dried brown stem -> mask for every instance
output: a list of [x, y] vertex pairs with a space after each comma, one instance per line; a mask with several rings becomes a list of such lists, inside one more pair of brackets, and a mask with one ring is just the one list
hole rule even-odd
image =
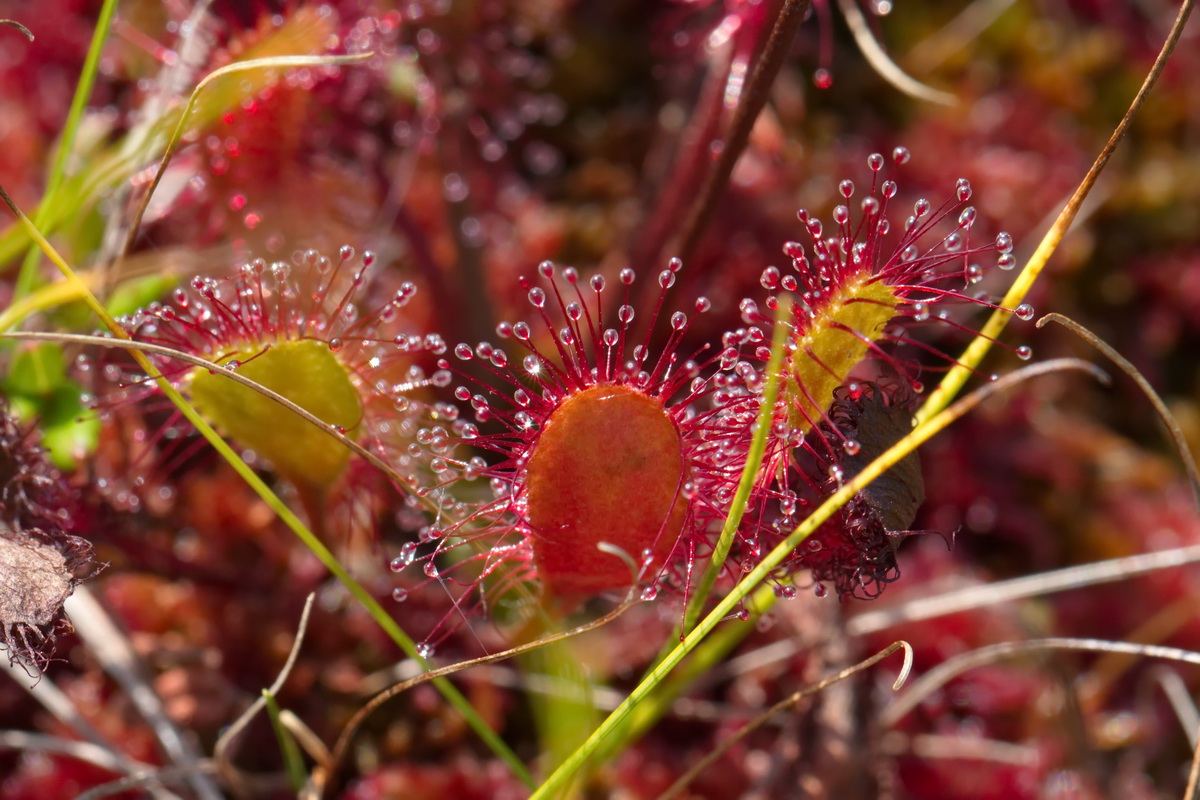
[[898, 677], [892, 688], [898, 691], [907, 678], [912, 666], [913, 654], [911, 646], [902, 640], [893, 643], [883, 650], [866, 659], [825, 678], [818, 682], [795, 693], [767, 709], [735, 733], [724, 740], [695, 764], [659, 796], [657, 800], [669, 800], [679, 794], [693, 780], [705, 771], [723, 754], [739, 741], [777, 715], [795, 706], [802, 700], [822, 691], [830, 686], [869, 668], [900, 649], [904, 649], [904, 662]]
[[1138, 386], [1150, 401], [1166, 429], [1179, 455], [1190, 483], [1197, 508], [1200, 511], [1200, 472], [1180, 427], [1163, 400], [1136, 367], [1113, 348], [1094, 333], [1080, 324], [1061, 314], [1051, 313], [1038, 320], [1036, 326], [1040, 329], [1048, 322], [1054, 322], [1068, 329], [1097, 349], [1129, 376]]
[[[250, 794], [246, 789], [246, 781], [241, 772], [232, 763], [233, 754], [232, 749], [241, 733], [255, 716], [266, 706], [266, 697], [260, 694], [253, 704], [221, 735], [214, 748], [214, 758], [218, 774], [240, 797]], [[282, 688], [296, 662], [305, 637], [315, 596], [311, 593], [307, 596], [297, 629], [297, 633], [291, 649], [283, 667], [268, 691], [271, 696], [276, 695]]]
[[499, 662], [590, 631], [607, 624], [622, 615], [637, 599], [632, 590], [622, 603], [604, 616], [567, 631], [555, 634], [497, 653], [431, 670], [396, 684], [374, 696], [351, 718], [340, 735], [327, 765], [319, 765], [313, 773], [307, 797], [323, 798], [330, 789], [353, 740], [367, 718], [388, 701], [416, 686], [434, 679], [454, 674], [470, 668]]
[[682, 224], [677, 246], [672, 254], [686, 261], [698, 244], [715, 205], [715, 200], [727, 184], [737, 161], [747, 143], [755, 122], [767, 100], [776, 76], [781, 68], [798, 28], [808, 11], [812, 0], [784, 0], [765, 47], [752, 72], [744, 95], [736, 110], [720, 155], [706, 177]]

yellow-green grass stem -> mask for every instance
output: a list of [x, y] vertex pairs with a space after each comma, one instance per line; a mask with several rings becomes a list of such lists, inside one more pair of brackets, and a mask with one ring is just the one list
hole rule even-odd
[[1176, 19], [1158, 56], [1129, 107], [1082, 181], [1019, 274], [1000, 303], [1002, 307], [994, 312], [965, 351], [958, 364], [949, 371], [916, 414], [917, 423], [923, 423], [936, 416], [952, 402], [991, 348], [993, 342], [1003, 331], [1011, 315], [1010, 311], [1022, 303], [1036, 280], [1066, 234], [1100, 175], [1165, 66], [1185, 26], [1195, 0], [1183, 0]]

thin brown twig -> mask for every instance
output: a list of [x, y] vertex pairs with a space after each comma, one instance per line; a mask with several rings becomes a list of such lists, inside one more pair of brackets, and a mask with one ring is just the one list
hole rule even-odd
[[916, 680], [904, 694], [883, 710], [879, 720], [882, 727], [892, 727], [927, 696], [960, 674], [1001, 659], [1022, 656], [1044, 651], [1063, 650], [1106, 653], [1128, 653], [1146, 657], [1173, 660], [1200, 666], [1200, 652], [1165, 646], [1096, 639], [1055, 637], [1016, 642], [1005, 642], [979, 648], [946, 660]]
[[11, 27], [16, 29], [26, 37], [28, 41], [33, 42], [35, 38], [32, 32], [26, 26], [15, 20], [9, 19], [0, 19], [0, 25]]
[[870, 657], [823, 679], [785, 698], [757, 716], [736, 732], [725, 739], [683, 774], [665, 791], [659, 796], [657, 800], [669, 800], [677, 795], [693, 780], [706, 770], [723, 754], [738, 742], [780, 713], [796, 705], [802, 700], [822, 691], [830, 686], [869, 668], [900, 649], [904, 650], [904, 662], [892, 689], [898, 691], [905, 682], [912, 667], [913, 653], [911, 646], [901, 639]]
[[1200, 736], [1197, 736], [1197, 743], [1194, 749], [1187, 787], [1185, 793], [1183, 800], [1196, 800], [1198, 787], [1200, 787]]
[[1200, 472], [1181, 429], [1166, 404], [1137, 368], [1110, 345], [1093, 332], [1066, 316], [1056, 313], [1050, 313], [1038, 320], [1035, 326], [1040, 329], [1050, 322], [1054, 322], [1068, 329], [1097, 349], [1129, 376], [1138, 386], [1150, 401], [1166, 429], [1179, 455], [1191, 486], [1196, 507], [1200, 511]]
[[959, 391], [1002, 332], [1012, 315], [1006, 309], [1016, 308], [1023, 300], [1079, 214], [1084, 203], [1165, 67], [1185, 27], [1195, 0], [1183, 0], [1175, 21], [1153, 65], [1121, 120], [1061, 212], [999, 304], [1000, 308], [988, 320], [961, 357], [958, 364], [949, 371], [915, 415], [918, 426], [937, 415]]
[[[243, 793], [246, 782], [240, 771], [232, 763], [233, 754], [231, 750], [242, 732], [250, 722], [266, 705], [265, 695], [260, 694], [245, 712], [221, 734], [214, 748], [213, 757], [219, 776], [237, 793]], [[278, 675], [268, 691], [271, 696], [276, 695], [282, 688], [295, 664], [304, 640], [315, 598], [314, 592], [307, 596], [298, 625], [296, 636], [288, 656]]]
[[958, 102], [954, 94], [935, 89], [922, 83], [903, 71], [890, 56], [874, 36], [859, 5], [857, 0], [838, 0], [838, 5], [860, 51], [869, 64], [882, 78], [899, 91], [913, 98], [951, 107]]

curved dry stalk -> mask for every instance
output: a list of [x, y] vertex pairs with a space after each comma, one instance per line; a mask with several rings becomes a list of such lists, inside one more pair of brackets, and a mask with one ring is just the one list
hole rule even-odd
[[[177, 766], [190, 770], [201, 758], [193, 743], [171, 720], [161, 699], [147, 679], [141, 662], [128, 638], [87, 587], [78, 587], [64, 605], [76, 624], [76, 632], [105, 670], [123, 689], [134, 706], [150, 726], [164, 753]], [[197, 796], [205, 800], [221, 800], [221, 794], [215, 785], [201, 773], [189, 771], [185, 778]]]
[[670, 787], [659, 796], [657, 800], [669, 800], [679, 794], [693, 780], [700, 775], [735, 744], [779, 714], [796, 705], [802, 700], [871, 667], [900, 649], [904, 650], [904, 663], [892, 688], [897, 691], [902, 687], [912, 669], [913, 651], [907, 641], [899, 640], [870, 657], [823, 679], [795, 693], [770, 707], [720, 743], [676, 780]]
[[1020, 642], [1005, 642], [976, 649], [948, 659], [916, 680], [907, 692], [883, 710], [879, 717], [880, 725], [885, 728], [893, 726], [925, 698], [954, 678], [973, 669], [1006, 658], [1023, 656], [1039, 652], [1059, 650], [1128, 654], [1179, 661], [1200, 666], [1200, 652], [1171, 647], [1096, 639], [1054, 637]]
[[35, 38], [32, 32], [24, 25], [12, 19], [0, 19], [0, 25], [11, 27], [16, 29], [26, 37], [29, 42], [33, 42]]
[[340, 734], [327, 764], [318, 764], [305, 791], [304, 797], [324, 798], [348, 752], [350, 745], [367, 718], [388, 701], [416, 686], [437, 678], [442, 678], [474, 667], [486, 665], [509, 659], [588, 632], [603, 626], [618, 618], [637, 601], [635, 583], [634, 588], [618, 606], [600, 618], [560, 633], [554, 634], [496, 653], [434, 669], [398, 683], [373, 696], [351, 719]]
[[887, 755], [894, 756], [911, 753], [923, 759], [987, 761], [1002, 765], [1036, 769], [1043, 761], [1041, 754], [1035, 747], [992, 739], [969, 737], [960, 735], [918, 734], [910, 736], [898, 731], [892, 731], [880, 740], [880, 751]]
[[123, 244], [118, 254], [122, 255], [130, 250], [140, 227], [140, 223], [150, 202], [152, 195], [159, 185], [184, 131], [189, 117], [202, 91], [213, 82], [224, 76], [256, 69], [326, 66], [332, 66], [356, 63], [373, 57], [375, 52], [367, 52], [352, 55], [338, 56], [276, 56], [239, 62], [216, 69], [204, 77], [193, 90], [169, 139], [153, 179], [144, 193], [129, 223], [129, 227]]
[[92, 764], [106, 770], [118, 773], [141, 772], [154, 769], [153, 765], [123, 757], [106, 747], [92, 743], [55, 736], [18, 730], [2, 730], [0, 734], [0, 748], [16, 750], [33, 750], [57, 753]]
[[1187, 787], [1184, 796], [1184, 800], [1196, 800], [1198, 787], [1200, 784], [1200, 737], [1197, 737], [1197, 744], [1194, 750]]
[[1152, 677], [1168, 700], [1191, 746], [1196, 747], [1200, 742], [1200, 712], [1192, 698], [1189, 689], [1177, 672], [1163, 667], [1155, 669]]
[[162, 768], [116, 780], [92, 788], [78, 795], [74, 800], [97, 800], [134, 789], [152, 786], [161, 783], [173, 783], [182, 782], [195, 776], [214, 774], [218, 771], [215, 762], [205, 759], [188, 766]]
[[935, 89], [922, 83], [904, 72], [887, 53], [876, 39], [867, 22], [863, 13], [856, 0], [838, 0], [839, 8], [852, 34], [859, 49], [869, 64], [882, 78], [899, 91], [913, 98], [951, 107], [957, 104], [957, 98], [953, 94]]
[[1167, 431], [1179, 455], [1190, 483], [1197, 508], [1200, 511], [1200, 471], [1177, 422], [1165, 403], [1150, 384], [1135, 366], [1093, 332], [1066, 316], [1051, 312], [1038, 320], [1035, 326], [1040, 329], [1050, 322], [1054, 322], [1066, 328], [1093, 346], [1124, 371], [1138, 386], [1150, 401]]
[[847, 634], [853, 636], [868, 635], [902, 623], [918, 621], [1012, 601], [1128, 579], [1164, 569], [1200, 562], [1200, 544], [1096, 562], [1014, 579], [964, 588], [929, 597], [923, 597], [888, 608], [868, 611], [851, 618], [844, 627]]
[[[218, 774], [236, 793], [247, 794], [246, 787], [247, 781], [241, 772], [232, 764], [233, 748], [237, 739], [251, 721], [266, 705], [266, 698], [261, 693], [254, 702], [222, 733], [214, 748], [213, 759]], [[288, 657], [268, 691], [273, 697], [281, 690], [296, 662], [306, 634], [312, 609], [315, 599], [315, 593], [310, 593], [306, 598], [297, 629], [297, 633]]]

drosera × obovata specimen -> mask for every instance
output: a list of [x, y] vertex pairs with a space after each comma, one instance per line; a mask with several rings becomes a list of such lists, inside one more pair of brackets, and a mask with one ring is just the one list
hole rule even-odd
[[[659, 291], [642, 336], [634, 337], [637, 310], [629, 301], [635, 272], [622, 269], [613, 287], [599, 274], [583, 280], [576, 269], [543, 262], [535, 280], [521, 280], [536, 319], [498, 325], [497, 336], [514, 344], [517, 355], [489, 342], [457, 345], [439, 367], [460, 373], [455, 398], [470, 405], [473, 420], [454, 433], [438, 425], [417, 432], [417, 442], [427, 443], [430, 473], [439, 477], [426, 491], [445, 511], [392, 564], [398, 573], [418, 561], [426, 575], [452, 588], [458, 614], [492, 603], [526, 580], [537, 578], [547, 603], [566, 609], [596, 594], [625, 591], [637, 580], [643, 599], [655, 598], [663, 587], [688, 591], [693, 563], [710, 552], [745, 462], [761, 376], [707, 346], [689, 354], [678, 349], [689, 323], [689, 312], [664, 310], [681, 263], [674, 259], [657, 276]], [[487, 479], [491, 495], [468, 501], [464, 481]], [[704, 313], [710, 303], [697, 297], [693, 313]], [[652, 345], [654, 333], [666, 334], [661, 346]]]
[[[289, 263], [252, 260], [224, 279], [196, 278], [175, 292], [169, 303], [152, 305], [121, 321], [133, 339], [196, 355], [253, 380], [274, 391], [371, 449], [378, 449], [380, 440], [398, 435], [415, 389], [448, 380], [448, 373], [428, 375], [415, 361], [421, 354], [445, 349], [437, 334], [403, 333], [401, 311], [417, 291], [414, 285], [404, 281], [381, 300], [370, 300], [374, 255], [344, 245], [333, 259], [314, 250], [298, 251]], [[253, 452], [280, 475], [295, 484], [310, 505], [323, 503], [342, 477], [351, 454], [340, 442], [267, 398], [207, 370], [160, 355], [153, 362], [225, 436]], [[119, 391], [100, 400], [102, 411], [152, 399], [157, 390], [141, 373], [131, 374], [121, 363], [107, 362], [103, 374], [121, 385]], [[176, 415], [165, 422], [148, 442], [176, 439], [184, 432]]]

